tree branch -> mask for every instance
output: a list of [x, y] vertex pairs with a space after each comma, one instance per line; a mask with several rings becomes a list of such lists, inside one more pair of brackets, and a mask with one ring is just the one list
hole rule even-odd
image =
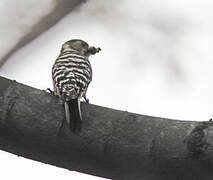
[[[46, 15], [43, 15], [42, 12], [40, 12], [41, 19], [37, 22], [32, 21], [32, 22], [31, 26], [27, 27], [29, 28], [29, 32], [26, 34], [21, 36], [21, 39], [9, 49], [8, 50], [6, 54], [0, 59], [0, 67], [4, 64], [9, 57], [17, 50], [36, 38], [37, 37], [44, 32], [53, 26], [59, 21], [66, 15], [70, 12], [74, 10], [75, 8], [81, 4], [82, 3], [87, 1], [85, 0], [56, 0], [54, 1], [55, 5], [53, 9]], [[50, 6], [54, 3], [52, 2], [50, 2], [49, 6]], [[15, 27], [10, 27], [13, 28]], [[2, 36], [3, 38], [3, 33]], [[6, 39], [1, 39], [4, 40]]]
[[43, 91], [0, 77], [0, 149], [28, 158], [68, 169], [103, 177], [113, 179], [173, 180], [209, 180], [213, 178], [213, 125], [212, 121], [200, 122], [171, 120], [167, 119], [135, 114], [111, 109], [94, 105], [82, 103], [82, 110], [83, 120], [82, 129], [79, 134], [75, 134], [70, 131], [64, 119], [64, 110], [62, 105], [58, 103], [58, 98]]

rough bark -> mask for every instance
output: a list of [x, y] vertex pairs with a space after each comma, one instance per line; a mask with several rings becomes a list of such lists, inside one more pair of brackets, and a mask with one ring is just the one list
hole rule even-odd
[[64, 120], [64, 110], [61, 104], [58, 103], [58, 98], [43, 91], [0, 77], [0, 149], [28, 158], [68, 169], [103, 177], [111, 179], [150, 180], [209, 180], [213, 178], [213, 123], [210, 121], [201, 122], [172, 120], [168, 119], [141, 115], [131, 113], [124, 111], [120, 111], [94, 105], [82, 103], [82, 107], [83, 123], [81, 132], [77, 134], [71, 132]]

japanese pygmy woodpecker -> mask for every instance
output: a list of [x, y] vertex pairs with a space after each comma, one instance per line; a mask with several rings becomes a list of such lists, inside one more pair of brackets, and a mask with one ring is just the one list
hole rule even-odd
[[63, 103], [65, 108], [65, 114], [66, 120], [70, 127], [71, 131], [78, 131], [81, 129], [81, 125], [82, 119], [80, 105], [80, 100], [83, 96], [88, 103], [86, 96], [87, 89], [92, 79], [92, 68], [90, 63], [88, 59], [90, 55], [93, 55], [101, 50], [100, 48], [91, 47], [85, 42], [81, 40], [77, 39], [72, 40], [68, 41], [62, 45], [61, 51], [52, 68], [52, 75], [54, 90], [54, 94], [58, 96]]

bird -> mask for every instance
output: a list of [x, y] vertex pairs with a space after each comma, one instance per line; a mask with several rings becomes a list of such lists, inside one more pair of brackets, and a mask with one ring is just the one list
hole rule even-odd
[[60, 102], [64, 105], [65, 111], [65, 119], [69, 126], [71, 131], [75, 132], [79, 132], [81, 130], [82, 122], [82, 118], [80, 104], [80, 99], [83, 97], [88, 104], [90, 99], [87, 99], [86, 94], [89, 85], [92, 80], [92, 68], [89, 60], [89, 56], [98, 53], [102, 48], [96, 48], [93, 46], [89, 46], [85, 41], [78, 39], [73, 39], [66, 42], [62, 45], [60, 53], [53, 65], [52, 70], [53, 89], [53, 93], [59, 97]]

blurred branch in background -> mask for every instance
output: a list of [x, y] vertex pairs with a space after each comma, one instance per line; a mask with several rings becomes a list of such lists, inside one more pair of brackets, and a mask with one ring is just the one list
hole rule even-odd
[[40, 2], [41, 1], [23, 1], [19, 2], [12, 0], [5, 0], [0, 3], [0, 8], [2, 15], [1, 17], [3, 18], [0, 23], [0, 39], [1, 43], [0, 45], [1, 49], [0, 60], [0, 67], [15, 51], [28, 43], [34, 39], [39, 35], [51, 27], [59, 21], [63, 17], [68, 13], [73, 10], [76, 6], [85, 1], [86, 0], [52, 0]]
[[111, 109], [94, 105], [82, 103], [83, 125], [82, 130], [78, 135], [71, 132], [64, 121], [64, 111], [62, 105], [58, 103], [58, 98], [43, 91], [0, 77], [0, 149], [28, 158], [68, 169], [111, 179], [121, 179], [168, 180], [175, 180], [179, 179], [184, 180], [194, 179], [199, 180], [211, 180], [213, 176], [213, 124], [211, 121], [201, 122], [172, 120], [135, 114]]

